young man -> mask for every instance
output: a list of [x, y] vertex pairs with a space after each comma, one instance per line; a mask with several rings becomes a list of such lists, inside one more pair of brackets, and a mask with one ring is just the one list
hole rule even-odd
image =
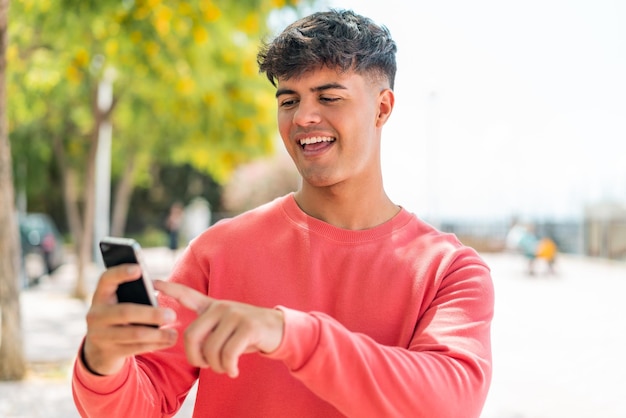
[[[300, 190], [229, 220], [218, 222], [189, 245], [168, 282], [156, 281], [160, 308], [116, 303], [115, 290], [118, 284], [138, 277], [136, 266], [112, 267], [101, 276], [87, 317], [88, 331], [74, 368], [73, 387], [76, 405], [83, 416], [122, 417], [173, 416], [194, 383], [199, 378], [194, 417], [479, 417], [491, 380], [490, 326], [494, 300], [489, 269], [473, 249], [462, 246], [454, 236], [440, 233], [393, 202], [386, 195], [382, 181], [380, 155], [381, 132], [394, 107], [395, 45], [387, 29], [349, 11], [318, 12], [291, 25], [259, 54], [260, 68], [277, 88], [278, 126], [285, 146], [303, 178]], [[156, 323], [159, 329], [129, 324]]]

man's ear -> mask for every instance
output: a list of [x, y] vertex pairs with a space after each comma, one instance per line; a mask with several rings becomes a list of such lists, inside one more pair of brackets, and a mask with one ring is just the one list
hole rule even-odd
[[394, 106], [395, 100], [395, 96], [392, 90], [388, 88], [386, 88], [379, 93], [378, 107], [379, 111], [377, 117], [376, 126], [380, 128], [384, 125], [389, 118], [392, 112]]

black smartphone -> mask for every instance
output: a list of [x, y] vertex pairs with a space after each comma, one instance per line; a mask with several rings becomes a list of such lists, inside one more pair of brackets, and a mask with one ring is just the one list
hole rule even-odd
[[142, 276], [136, 280], [120, 284], [117, 289], [117, 295], [118, 303], [126, 303], [126, 302], [157, 306], [157, 303], [154, 290], [146, 269], [139, 243], [135, 240], [130, 238], [106, 237], [100, 241], [99, 245], [105, 266], [108, 268], [126, 263], [137, 264], [141, 267]]

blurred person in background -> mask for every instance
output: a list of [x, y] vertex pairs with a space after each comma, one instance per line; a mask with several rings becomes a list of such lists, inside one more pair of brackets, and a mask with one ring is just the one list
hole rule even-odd
[[181, 202], [176, 201], [172, 204], [165, 222], [165, 228], [167, 232], [168, 236], [168, 248], [174, 252], [178, 251], [179, 244], [179, 240], [180, 232], [182, 225], [184, 217], [184, 208]]
[[[396, 45], [387, 29], [350, 11], [333, 10], [314, 14], [297, 21], [261, 49], [258, 58], [260, 69], [276, 87], [278, 126], [284, 145], [303, 178], [299, 190], [235, 217], [218, 222], [193, 240], [177, 263], [168, 281], [154, 281], [159, 294], [159, 307], [115, 303], [117, 284], [138, 278], [138, 266], [125, 265], [109, 269], [100, 277], [87, 318], [88, 329], [74, 367], [73, 388], [75, 403], [82, 416], [173, 416], [198, 379], [194, 417], [478, 417], [486, 399], [492, 376], [490, 329], [495, 301], [489, 267], [474, 250], [461, 244], [454, 235], [442, 233], [390, 200], [383, 187], [380, 153], [382, 129], [393, 111]], [[158, 328], [134, 325], [138, 323], [159, 324]]]
[[509, 231], [506, 238], [506, 245], [507, 249], [517, 252], [523, 255], [527, 262], [527, 274], [531, 276], [535, 276], [537, 260], [545, 262], [548, 273], [555, 274], [555, 270], [554, 266], [558, 252], [558, 248], [554, 240], [546, 235], [541, 237], [536, 234], [536, 227], [532, 224], [524, 224], [519, 222], [515, 222]]
[[[546, 236], [540, 238], [537, 244], [536, 258], [545, 262], [547, 269], [548, 274], [556, 274], [555, 266], [556, 259], [558, 252], [558, 247], [556, 243], [552, 238]], [[534, 275], [534, 268], [531, 264], [529, 273]]]
[[183, 230], [185, 241], [189, 242], [204, 232], [211, 225], [211, 208], [209, 202], [205, 199], [201, 197], [196, 197], [184, 208], [183, 225]]

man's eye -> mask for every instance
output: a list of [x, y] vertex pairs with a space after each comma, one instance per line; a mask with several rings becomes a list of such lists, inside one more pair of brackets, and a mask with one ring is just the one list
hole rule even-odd
[[287, 99], [280, 102], [280, 104], [281, 107], [290, 107], [296, 104], [298, 100], [294, 99]]
[[340, 100], [340, 98], [336, 97], [320, 97], [320, 101], [325, 103], [329, 103], [336, 102]]

